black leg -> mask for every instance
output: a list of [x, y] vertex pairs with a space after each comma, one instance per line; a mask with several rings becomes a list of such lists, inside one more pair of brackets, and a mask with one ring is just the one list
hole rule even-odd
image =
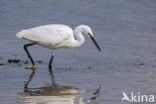
[[52, 67], [51, 64], [52, 64], [54, 57], [54, 53], [51, 57], [50, 61], [49, 62], [49, 69], [53, 68]]
[[28, 47], [36, 44], [34, 43], [29, 43], [31, 44], [26, 44], [24, 45], [24, 49], [26, 52], [31, 61], [31, 62], [34, 66], [35, 64], [27, 48]]
[[55, 87], [56, 85], [56, 81], [55, 83], [53, 72], [52, 68], [49, 68], [49, 71], [51, 78], [52, 83]]

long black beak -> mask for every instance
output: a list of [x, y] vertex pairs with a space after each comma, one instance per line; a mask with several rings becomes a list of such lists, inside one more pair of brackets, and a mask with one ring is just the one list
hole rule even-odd
[[100, 52], [101, 52], [101, 50], [99, 46], [93, 36], [89, 33], [88, 34], [89, 36], [93, 42]]

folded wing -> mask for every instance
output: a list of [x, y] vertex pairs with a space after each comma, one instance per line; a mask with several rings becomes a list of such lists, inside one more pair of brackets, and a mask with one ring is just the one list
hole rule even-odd
[[73, 36], [73, 32], [71, 28], [65, 25], [45, 25], [47, 26], [42, 26], [29, 29], [25, 30], [23, 30], [16, 35], [18, 38], [22, 38], [33, 42], [44, 43], [48, 43], [53, 45], [58, 44], [59, 44], [65, 40], [66, 40], [70, 37]]

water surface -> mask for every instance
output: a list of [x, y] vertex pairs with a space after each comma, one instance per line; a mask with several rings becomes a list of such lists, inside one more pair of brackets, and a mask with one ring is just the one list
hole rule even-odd
[[[91, 103], [96, 104], [121, 104], [122, 92], [124, 91], [129, 95], [132, 91], [136, 93], [139, 92], [143, 94], [152, 94], [156, 96], [156, 63], [155, 65], [156, 57], [156, 46], [155, 48], [156, 40], [156, 0], [75, 0], [36, 0], [38, 1], [30, 0], [1, 0], [0, 3], [0, 78], [0, 104], [23, 104], [28, 103], [36, 104], [35, 101], [37, 101], [44, 104], [49, 103], [46, 99], [50, 99], [51, 104], [57, 104], [56, 102], [66, 101], [67, 102], [71, 101], [75, 104]], [[86, 36], [86, 42], [82, 47], [74, 49], [61, 49], [57, 51], [53, 66], [53, 74], [57, 86], [53, 85], [51, 74], [49, 74], [48, 64], [51, 54], [51, 50], [37, 46], [34, 46], [29, 49], [35, 61], [41, 60], [43, 63], [37, 63], [37, 70], [27, 87], [27, 91], [25, 91], [25, 86], [30, 79], [32, 72], [25, 69], [26, 66], [31, 64], [27, 57], [23, 49], [23, 44], [30, 43], [27, 41], [16, 39], [15, 34], [21, 30], [41, 25], [53, 24], [56, 23], [70, 25], [73, 28], [80, 24], [88, 24], [92, 29], [96, 39], [102, 49], [102, 53], [99, 53], [95, 46], [92, 43]], [[8, 59], [19, 59], [20, 63], [8, 63]], [[62, 92], [58, 94], [59, 91], [67, 92], [63, 95]], [[50, 94], [46, 95], [48, 91]], [[29, 61], [27, 64], [24, 62]], [[52, 92], [56, 90], [56, 93]], [[51, 99], [57, 99], [55, 101]], [[71, 102], [66, 104], [72, 104]], [[97, 95], [94, 93], [98, 92]]]

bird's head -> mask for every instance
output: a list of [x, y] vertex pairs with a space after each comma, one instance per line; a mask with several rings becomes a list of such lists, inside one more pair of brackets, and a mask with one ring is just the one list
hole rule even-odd
[[90, 27], [86, 25], [81, 25], [77, 27], [80, 27], [80, 29], [83, 34], [87, 34], [88, 36], [93, 42], [100, 52], [101, 52], [101, 50], [94, 37], [93, 38], [93, 33]]
[[93, 36], [93, 33], [90, 27], [86, 25], [80, 25], [81, 29], [81, 32], [84, 34], [88, 35], [90, 38], [90, 35]]

